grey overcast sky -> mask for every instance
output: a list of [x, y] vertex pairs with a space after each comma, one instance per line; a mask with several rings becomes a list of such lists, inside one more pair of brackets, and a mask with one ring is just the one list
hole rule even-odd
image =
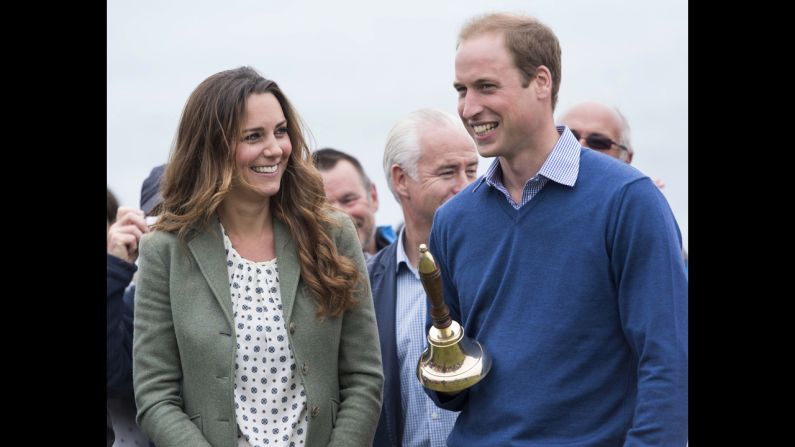
[[[141, 183], [153, 167], [167, 161], [182, 108], [193, 89], [212, 73], [248, 64], [280, 84], [312, 132], [312, 150], [329, 145], [358, 157], [378, 188], [380, 202], [377, 223], [396, 225], [402, 220], [400, 209], [389, 192], [381, 166], [383, 148], [388, 131], [399, 117], [420, 107], [434, 107], [456, 114], [457, 95], [452, 87], [456, 36], [460, 27], [470, 16], [493, 11], [520, 12], [535, 16], [553, 29], [562, 45], [562, 81], [555, 118], [576, 103], [592, 99], [620, 107], [630, 123], [635, 154], [632, 166], [667, 183], [663, 191], [679, 223], [685, 248], [688, 244], [688, 17], [686, 0], [522, 0], [449, 0], [351, 1], [293, 0], [286, 1], [116, 0], [107, 3], [107, 183], [123, 205], [138, 207]], [[479, 173], [483, 173], [492, 159], [481, 159]]]

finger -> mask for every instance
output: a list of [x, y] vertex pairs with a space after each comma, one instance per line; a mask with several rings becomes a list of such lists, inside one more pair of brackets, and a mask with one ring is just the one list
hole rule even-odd
[[109, 237], [109, 246], [113, 246], [128, 245], [135, 242], [136, 238], [133, 234], [120, 232], [116, 232]]
[[119, 224], [115, 224], [108, 230], [108, 236], [112, 238], [113, 237], [120, 237], [124, 235], [128, 235], [135, 239], [136, 241], [141, 238], [143, 233], [137, 225], [131, 224], [125, 225]]
[[135, 236], [131, 234], [118, 233], [109, 238], [107, 248], [109, 253], [124, 260], [130, 261], [131, 249], [134, 245], [137, 250], [137, 244]]
[[150, 230], [149, 225], [146, 221], [146, 216], [144, 215], [138, 215], [136, 214], [131, 217], [132, 220], [135, 225], [140, 229], [142, 233], [148, 233]]
[[118, 228], [129, 224], [133, 222], [133, 217], [134, 213], [128, 212], [123, 213], [117, 213], [117, 218], [111, 226], [111, 228]]
[[136, 212], [127, 213], [121, 218], [117, 222], [118, 226], [129, 225], [134, 225], [143, 233], [149, 232], [149, 227], [142, 212], [139, 213], [140, 210], [131, 210]]
[[137, 241], [143, 236], [143, 232], [138, 225], [132, 224], [128, 224], [130, 225], [126, 225], [116, 228], [114, 231], [125, 234], [130, 234], [134, 236]]
[[118, 208], [116, 218], [117, 221], [120, 220], [129, 215], [138, 215], [142, 218], [144, 217], [144, 213], [142, 210], [130, 207], [123, 206]]

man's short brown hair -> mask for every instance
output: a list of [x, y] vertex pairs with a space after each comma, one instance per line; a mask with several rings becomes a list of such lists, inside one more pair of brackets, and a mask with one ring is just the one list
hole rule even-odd
[[561, 49], [558, 39], [550, 28], [533, 17], [518, 14], [492, 13], [474, 17], [463, 26], [459, 34], [457, 45], [468, 38], [478, 35], [490, 33], [502, 33], [507, 48], [513, 58], [515, 65], [523, 77], [523, 87], [527, 87], [536, 74], [537, 68], [542, 65], [550, 69], [552, 80], [552, 110], [554, 111], [557, 101], [561, 78]]

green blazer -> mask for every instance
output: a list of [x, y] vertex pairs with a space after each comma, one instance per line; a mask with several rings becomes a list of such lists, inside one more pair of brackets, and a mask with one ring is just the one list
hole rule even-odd
[[[237, 435], [233, 392], [236, 337], [225, 253], [220, 225], [216, 217], [205, 231], [192, 236], [185, 247], [172, 233], [156, 232], [146, 234], [140, 242], [139, 273], [135, 296], [133, 352], [133, 374], [138, 424], [158, 447], [237, 447]], [[369, 281], [362, 250], [351, 220], [346, 214], [334, 212], [333, 216], [340, 224], [331, 233], [340, 253], [352, 259], [360, 271], [361, 280], [355, 294], [358, 305], [351, 307], [342, 317], [317, 320], [315, 303], [301, 277], [297, 250], [289, 229], [278, 219], [273, 219], [284, 319], [307, 401], [308, 428], [305, 446], [371, 446], [377, 425], [382, 399], [383, 376], [378, 335]]]

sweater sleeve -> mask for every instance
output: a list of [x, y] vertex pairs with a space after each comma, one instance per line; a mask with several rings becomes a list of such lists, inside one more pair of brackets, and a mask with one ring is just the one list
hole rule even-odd
[[688, 360], [687, 342], [688, 338], [688, 302], [687, 279], [681, 251], [681, 237], [673, 215], [663, 196], [647, 177], [627, 185], [618, 200], [612, 232], [611, 268], [618, 288], [618, 303], [622, 328], [628, 342], [638, 359], [638, 379], [637, 400], [633, 420], [625, 441], [625, 446], [683, 445], [687, 442]]
[[113, 398], [131, 396], [133, 392], [132, 375], [132, 307], [127, 304], [127, 295], [134, 293], [134, 286], [125, 292], [128, 285], [131, 281], [136, 270], [137, 266], [107, 253], [107, 310], [106, 321], [107, 325], [106, 342], [106, 391], [108, 396]]

